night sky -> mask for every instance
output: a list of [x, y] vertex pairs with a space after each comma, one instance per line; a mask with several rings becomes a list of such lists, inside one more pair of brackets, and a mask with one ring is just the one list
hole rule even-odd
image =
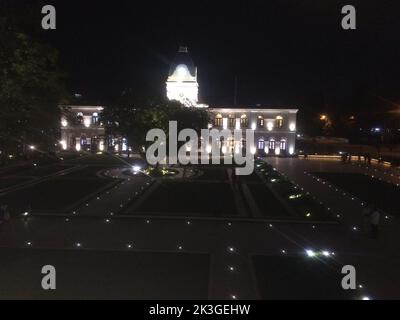
[[[43, 3], [56, 5], [57, 13], [57, 31], [45, 31], [40, 29], [40, 1], [9, 1], [16, 10], [22, 12], [31, 3], [35, 9], [30, 11], [30, 19], [25, 20], [25, 26], [43, 40], [49, 42], [59, 50], [62, 67], [69, 75], [68, 86], [71, 92], [78, 92], [94, 103], [105, 103], [128, 87], [144, 95], [165, 95], [165, 82], [171, 60], [179, 45], [187, 45], [198, 70], [201, 102], [216, 106], [229, 106], [233, 103], [235, 76], [238, 80], [238, 105], [295, 106], [306, 112], [331, 111], [345, 114], [397, 108], [396, 102], [400, 102], [400, 18], [400, 1], [379, 0], [347, 1], [320, 0], [208, 1], [146, 1], [145, 5], [136, 1], [49, 0]], [[344, 31], [341, 27], [341, 7], [346, 4], [353, 4], [357, 10], [357, 30]]]

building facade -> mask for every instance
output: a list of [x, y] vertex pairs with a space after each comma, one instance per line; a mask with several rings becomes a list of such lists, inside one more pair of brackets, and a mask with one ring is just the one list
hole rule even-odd
[[88, 151], [103, 151], [105, 148], [106, 139], [104, 127], [100, 120], [100, 114], [105, 108], [101, 106], [60, 106], [62, 115], [61, 120], [61, 139], [60, 141], [61, 149], [65, 150]]
[[[250, 151], [255, 154], [262, 155], [270, 155], [289, 156], [295, 154], [296, 128], [296, 119], [298, 110], [294, 108], [253, 107], [249, 106], [237, 107], [209, 107], [205, 104], [200, 104], [198, 99], [199, 87], [197, 80], [197, 70], [190, 56], [186, 47], [180, 47], [171, 65], [166, 84], [166, 95], [168, 99], [180, 101], [184, 106], [207, 108], [211, 122], [208, 128], [225, 129], [232, 130], [239, 129], [243, 129], [243, 138], [239, 141], [234, 141], [233, 137], [228, 141], [222, 141], [218, 142], [223, 153], [229, 152], [231, 153], [243, 151], [246, 145], [245, 136], [245, 129], [250, 129], [254, 131], [254, 145]], [[63, 150], [82, 150], [95, 152], [99, 151], [130, 152], [128, 141], [123, 137], [106, 136], [105, 127], [98, 117], [105, 107], [99, 106], [61, 106], [62, 111], [61, 128], [61, 138], [60, 145]]]
[[[280, 155], [287, 156], [295, 154], [296, 128], [296, 123], [297, 109], [259, 107], [255, 108], [247, 107], [245, 108], [209, 108], [211, 122], [210, 127], [220, 129], [227, 129], [232, 131], [236, 129], [250, 129], [254, 131], [254, 146], [250, 151], [259, 155]], [[244, 133], [241, 141], [227, 141], [223, 147], [225, 152], [238, 152], [246, 146]]]
[[[254, 130], [255, 145], [252, 151], [255, 153], [265, 155], [293, 155], [295, 152], [296, 130], [296, 121], [298, 109], [292, 108], [253, 107], [247, 106], [239, 108], [235, 107], [214, 107], [208, 108], [208, 105], [198, 103], [198, 99], [199, 85], [197, 81], [197, 70], [190, 56], [186, 47], [180, 47], [171, 66], [169, 75], [167, 80], [166, 93], [168, 99], [179, 101], [186, 106], [191, 107], [207, 107], [210, 114], [211, 122], [209, 128], [228, 129], [232, 130], [237, 129], [250, 129]], [[225, 143], [221, 143], [220, 147], [226, 152], [234, 152], [245, 146], [244, 138], [240, 141], [230, 141]]]
[[198, 93], [197, 70], [188, 52], [187, 47], [180, 47], [175, 58], [171, 64], [168, 77], [166, 84], [166, 91], [168, 99], [172, 100], [176, 100], [189, 107], [198, 105]]

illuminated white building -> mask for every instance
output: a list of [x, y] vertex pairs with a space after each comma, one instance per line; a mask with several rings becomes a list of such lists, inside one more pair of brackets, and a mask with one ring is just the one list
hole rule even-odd
[[167, 96], [169, 100], [176, 100], [189, 107], [198, 105], [198, 91], [197, 72], [197, 68], [195, 67], [186, 47], [180, 47], [171, 65], [166, 85]]
[[[232, 131], [236, 129], [250, 129], [254, 131], [254, 140], [255, 144], [250, 151], [259, 155], [293, 155], [295, 152], [297, 109], [261, 107], [251, 107], [231, 108], [209, 108], [211, 121], [210, 128], [227, 129]], [[245, 147], [245, 132], [241, 141], [228, 141], [221, 145], [224, 151], [231, 153], [237, 152]]]
[[[294, 108], [282, 108], [241, 106], [243, 107], [213, 107], [208, 109], [211, 119], [210, 128], [227, 129], [246, 129], [250, 129], [254, 130], [255, 140], [255, 145], [251, 151], [261, 155], [293, 155], [295, 152], [296, 128], [296, 119], [298, 110]], [[186, 47], [180, 47], [171, 65], [166, 88], [167, 97], [171, 100], [177, 100], [186, 106], [205, 107], [209, 107], [204, 104], [198, 104], [198, 99], [199, 85], [197, 81], [197, 68], [195, 67]], [[220, 147], [223, 152], [233, 152], [244, 149], [245, 143], [244, 137], [241, 141], [230, 141], [225, 143], [221, 143]]]
[[105, 148], [105, 129], [103, 125], [100, 121], [100, 114], [104, 108], [100, 106], [61, 106], [62, 117], [61, 120], [61, 135], [60, 146], [62, 150], [91, 151], [103, 151]]

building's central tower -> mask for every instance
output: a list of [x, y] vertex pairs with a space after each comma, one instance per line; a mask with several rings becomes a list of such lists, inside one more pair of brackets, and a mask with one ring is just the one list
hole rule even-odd
[[179, 101], [184, 105], [189, 107], [192, 106], [197, 106], [198, 100], [198, 93], [197, 70], [188, 52], [187, 47], [180, 47], [171, 65], [166, 85], [167, 96], [169, 100], [175, 100]]

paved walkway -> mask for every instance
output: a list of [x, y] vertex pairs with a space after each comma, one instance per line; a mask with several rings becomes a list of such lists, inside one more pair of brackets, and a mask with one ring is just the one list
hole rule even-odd
[[130, 197], [147, 182], [144, 178], [125, 180], [118, 185], [118, 192], [95, 199], [79, 210], [77, 215], [63, 218], [31, 216], [27, 220], [17, 219], [2, 227], [0, 234], [0, 247], [13, 247], [88, 250], [109, 250], [165, 252], [179, 252], [208, 253], [211, 257], [209, 291], [209, 299], [255, 299], [260, 298], [251, 261], [253, 255], [260, 254], [273, 256], [305, 254], [305, 249], [326, 250], [334, 253], [331, 261], [340, 265], [351, 264], [357, 267], [357, 283], [363, 286], [356, 291], [360, 298], [365, 295], [375, 298], [400, 298], [400, 263], [398, 233], [398, 224], [394, 221], [386, 221], [381, 237], [377, 242], [365, 237], [360, 230], [354, 231], [351, 227], [361, 224], [360, 214], [361, 206], [348, 198], [340, 195], [327, 186], [319, 183], [303, 172], [316, 167], [322, 169], [328, 168], [333, 170], [340, 168], [340, 163], [316, 162], [280, 158], [268, 160], [275, 166], [304, 188], [314, 194], [333, 210], [340, 212], [343, 218], [343, 225], [317, 225], [281, 223], [235, 221], [227, 219], [215, 221], [205, 220], [151, 218], [126, 218], [108, 217], [96, 218], [95, 212], [100, 209], [104, 212], [112, 212], [128, 202]]

